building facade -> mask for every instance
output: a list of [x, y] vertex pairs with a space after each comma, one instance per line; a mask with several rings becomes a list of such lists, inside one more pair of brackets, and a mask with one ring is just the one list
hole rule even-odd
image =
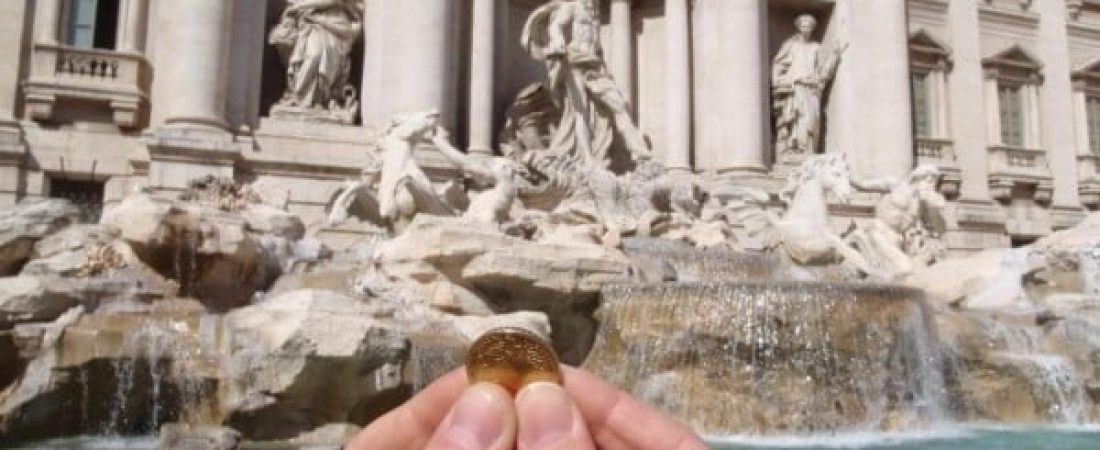
[[[344, 179], [357, 178], [374, 151], [375, 136], [398, 113], [437, 109], [461, 148], [484, 153], [498, 152], [510, 105], [523, 88], [544, 78], [545, 68], [519, 44], [525, 21], [543, 0], [14, 0], [0, 3], [0, 61], [0, 206], [35, 197], [70, 197], [87, 206], [91, 217], [139, 186], [166, 193], [182, 190], [191, 178], [212, 174], [242, 179], [318, 224]], [[1087, 211], [1100, 208], [1100, 0], [603, 0], [599, 5], [603, 51], [610, 72], [630, 101], [630, 112], [660, 159], [668, 168], [704, 173], [714, 183], [738, 183], [775, 189], [785, 174], [775, 150], [772, 63], [785, 40], [796, 32], [795, 17], [811, 13], [819, 23], [813, 39], [839, 58], [823, 94], [819, 151], [846, 153], [855, 177], [904, 177], [918, 164], [935, 164], [942, 172], [941, 190], [951, 200], [948, 245], [957, 252], [1021, 244], [1077, 222]], [[295, 76], [277, 32], [288, 8], [309, 7], [311, 3], [339, 3], [347, 12], [333, 19], [348, 37], [334, 67], [345, 84], [344, 97], [328, 99], [333, 117], [321, 120], [294, 106]], [[873, 215], [874, 194], [864, 194], [850, 204], [832, 205], [839, 224]], [[429, 148], [419, 156], [436, 176], [447, 177], [450, 167]]]

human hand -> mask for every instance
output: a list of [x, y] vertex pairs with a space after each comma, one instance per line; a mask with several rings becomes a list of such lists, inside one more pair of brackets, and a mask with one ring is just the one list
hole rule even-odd
[[548, 383], [533, 383], [521, 389], [514, 399], [499, 385], [484, 383], [468, 386], [465, 370], [460, 369], [445, 375], [405, 404], [376, 420], [345, 446], [347, 450], [401, 449], [520, 450], [619, 450], [704, 450], [708, 448], [690, 429], [671, 418], [654, 410], [584, 370], [563, 366], [564, 387]]

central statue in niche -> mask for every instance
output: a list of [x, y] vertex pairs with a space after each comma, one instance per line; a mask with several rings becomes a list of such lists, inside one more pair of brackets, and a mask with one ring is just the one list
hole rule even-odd
[[816, 153], [821, 131], [822, 99], [826, 86], [834, 76], [843, 47], [834, 52], [824, 53], [821, 43], [812, 40], [817, 26], [816, 18], [808, 14], [801, 14], [795, 21], [797, 32], [785, 41], [773, 60], [772, 71], [773, 106], [775, 118], [777, 160], [781, 161], [798, 160]]
[[364, 6], [361, 0], [288, 0], [287, 8], [283, 11], [280, 21], [270, 33], [269, 43], [275, 46], [287, 68], [287, 86], [282, 97], [272, 110], [272, 116], [300, 120], [349, 124], [354, 123], [359, 107], [356, 89], [349, 83], [351, 70], [351, 50], [362, 34]]
[[556, 0], [540, 7], [530, 15], [522, 33], [521, 42], [534, 59], [545, 62], [547, 79], [522, 91], [513, 106], [503, 140], [508, 153], [526, 150], [547, 150], [550, 154], [570, 157], [584, 163], [593, 163], [603, 168], [610, 163], [610, 151], [617, 131], [623, 147], [634, 161], [648, 159], [650, 152], [646, 139], [630, 117], [629, 101], [606, 68], [599, 39], [600, 18], [598, 0]]

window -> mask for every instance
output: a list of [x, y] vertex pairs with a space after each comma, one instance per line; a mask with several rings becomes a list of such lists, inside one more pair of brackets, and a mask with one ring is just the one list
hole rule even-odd
[[86, 223], [98, 223], [103, 210], [105, 181], [91, 180], [76, 180], [56, 178], [49, 178], [49, 197], [69, 200], [82, 211], [82, 221]]
[[1039, 98], [1043, 80], [1041, 72], [1042, 64], [1023, 48], [1018, 46], [1013, 46], [1000, 53], [983, 60], [986, 83], [986, 113], [993, 119], [988, 133], [991, 147], [1003, 147], [1020, 150], [1040, 150], [1042, 146]]
[[67, 0], [65, 14], [66, 20], [65, 43], [75, 47], [86, 48], [115, 49], [116, 41], [119, 10], [119, 0]]
[[1089, 149], [1092, 154], [1100, 156], [1100, 97], [1088, 97], [1086, 104], [1088, 143]]
[[914, 137], [919, 141], [950, 141], [948, 105], [948, 74], [951, 70], [951, 50], [925, 30], [920, 30], [909, 36], [909, 44], [912, 100], [913, 104], [912, 121]]
[[913, 126], [915, 136], [919, 138], [934, 138], [934, 133], [933, 122], [934, 118], [933, 113], [933, 104], [929, 86], [930, 80], [929, 74], [925, 73], [914, 73], [911, 80], [913, 101]]
[[1025, 148], [1025, 130], [1026, 124], [1023, 93], [1021, 86], [1001, 85], [998, 88], [998, 98], [1000, 110], [1001, 136], [1002, 143], [1010, 147]]

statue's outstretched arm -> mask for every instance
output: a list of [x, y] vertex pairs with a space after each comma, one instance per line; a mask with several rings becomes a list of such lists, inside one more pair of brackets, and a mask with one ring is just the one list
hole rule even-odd
[[440, 126], [436, 128], [431, 139], [433, 143], [444, 157], [457, 167], [464, 174], [479, 179], [492, 179], [493, 175], [489, 168], [480, 162], [459, 150], [451, 144], [447, 130]]

